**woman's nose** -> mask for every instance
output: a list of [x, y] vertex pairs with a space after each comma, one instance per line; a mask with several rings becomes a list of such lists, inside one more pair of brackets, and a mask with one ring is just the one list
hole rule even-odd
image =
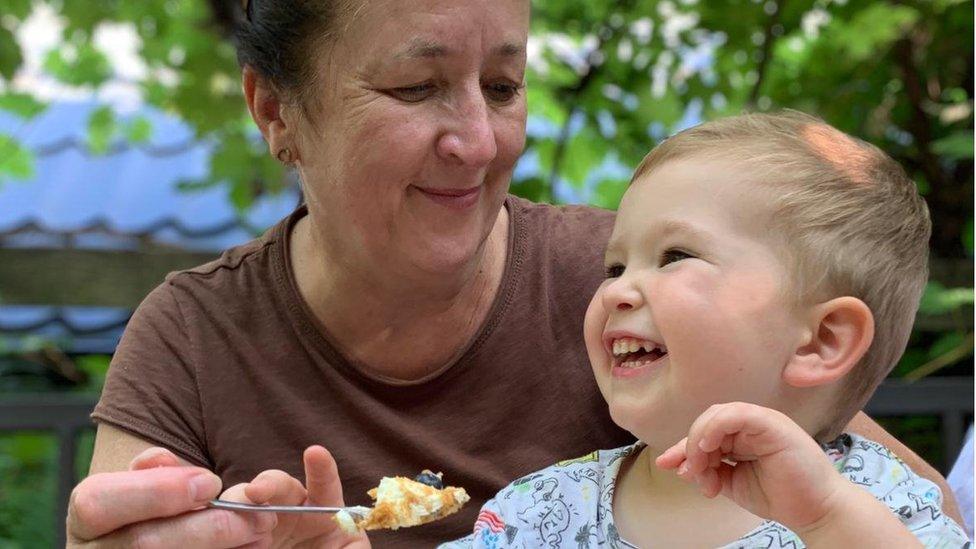
[[437, 147], [439, 155], [458, 164], [475, 167], [482, 167], [494, 160], [498, 151], [489, 107], [479, 87], [476, 94], [467, 92], [460, 104], [451, 114], [452, 118], [443, 134], [438, 139]]
[[621, 277], [614, 280], [605, 287], [603, 292], [604, 306], [607, 312], [622, 311], [627, 311], [639, 307], [643, 302], [643, 296], [639, 290], [625, 278]]

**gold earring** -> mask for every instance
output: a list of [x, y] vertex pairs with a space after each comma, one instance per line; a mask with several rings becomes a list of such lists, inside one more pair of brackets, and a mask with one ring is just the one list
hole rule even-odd
[[292, 154], [289, 148], [285, 148], [281, 149], [277, 152], [276, 157], [279, 161], [285, 164], [289, 164], [293, 162]]

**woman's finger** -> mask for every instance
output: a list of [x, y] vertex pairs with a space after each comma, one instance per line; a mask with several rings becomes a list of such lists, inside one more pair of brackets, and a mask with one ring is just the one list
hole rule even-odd
[[323, 446], [310, 446], [303, 455], [306, 477], [307, 499], [310, 505], [337, 506], [344, 506], [343, 494], [336, 463], [331, 454]]
[[100, 546], [117, 547], [163, 548], [168, 547], [204, 547], [216, 549], [226, 549], [251, 546], [266, 547], [270, 544], [272, 531], [277, 523], [276, 513], [242, 513], [219, 509], [203, 509], [178, 516], [139, 523], [120, 530], [98, 540]]
[[150, 469], [96, 474], [85, 479], [73, 489], [69, 505], [67, 523], [67, 532], [70, 538], [82, 541], [92, 540], [124, 526], [158, 518], [175, 516], [203, 506], [220, 492], [221, 482], [219, 477], [204, 469], [196, 467], [159, 467]]
[[268, 470], [261, 473], [244, 488], [245, 495], [251, 502], [261, 504], [265, 503], [283, 505], [301, 505], [306, 502], [307, 494], [306, 490], [302, 483], [284, 471], [276, 470]]
[[189, 465], [180, 460], [177, 456], [167, 449], [160, 447], [153, 447], [145, 450], [139, 454], [130, 462], [129, 471], [141, 470], [159, 467]]

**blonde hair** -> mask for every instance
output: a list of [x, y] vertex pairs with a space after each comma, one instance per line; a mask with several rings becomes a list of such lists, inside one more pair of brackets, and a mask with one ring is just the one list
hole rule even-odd
[[844, 380], [834, 416], [816, 436], [819, 441], [835, 437], [864, 405], [904, 352], [928, 274], [927, 259], [931, 226], [927, 206], [902, 168], [877, 147], [847, 135], [816, 118], [793, 111], [770, 114], [746, 114], [705, 123], [668, 138], [646, 156], [634, 174], [632, 182], [668, 161], [705, 155], [744, 163], [764, 190], [771, 191], [773, 229], [786, 244], [791, 256], [791, 287], [799, 303], [824, 301], [841, 296], [853, 296], [865, 302], [875, 318], [875, 336], [867, 353]]

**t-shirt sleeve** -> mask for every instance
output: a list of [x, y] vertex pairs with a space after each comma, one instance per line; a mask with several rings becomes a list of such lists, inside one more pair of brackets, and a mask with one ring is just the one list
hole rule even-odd
[[505, 506], [500, 504], [502, 494], [509, 489], [505, 489], [482, 506], [473, 528], [473, 532], [464, 538], [441, 545], [438, 549], [486, 549], [526, 547], [526, 545], [519, 535], [519, 530], [505, 523], [506, 521], [513, 522], [518, 520], [510, 506]]
[[921, 477], [916, 477], [914, 483], [908, 483], [892, 494], [901, 505], [893, 509], [899, 515], [903, 522], [925, 547], [934, 549], [972, 547], [967, 535], [959, 525], [941, 510], [943, 498], [939, 487], [930, 481]]
[[207, 456], [199, 393], [192, 359], [192, 350], [175, 288], [167, 281], [152, 291], [135, 311], [127, 326], [111, 362], [101, 397], [92, 415], [95, 422], [110, 424], [149, 442], [168, 448], [190, 462], [208, 468], [213, 467]]
[[952, 519], [942, 512], [943, 495], [937, 485], [915, 473], [885, 447], [877, 443], [855, 436], [853, 440], [853, 449], [843, 462], [838, 464], [840, 473], [868, 490], [891, 509], [925, 547], [943, 549], [948, 548], [971, 547], [970, 541], [962, 528]]

